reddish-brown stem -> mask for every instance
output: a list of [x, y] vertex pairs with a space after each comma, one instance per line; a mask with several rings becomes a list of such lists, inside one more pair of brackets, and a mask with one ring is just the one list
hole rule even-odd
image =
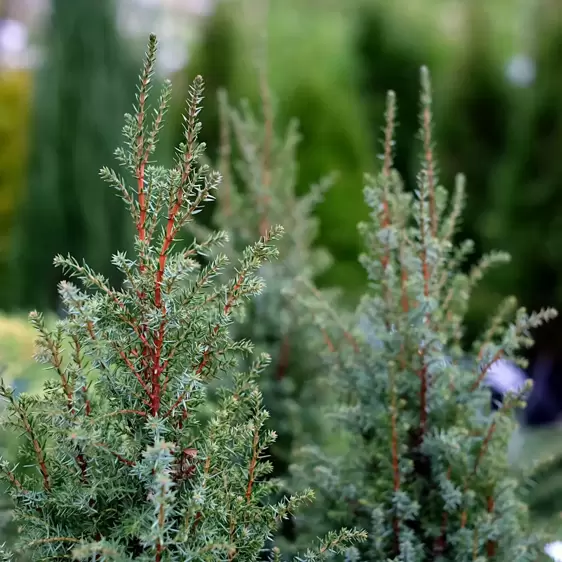
[[227, 99], [225, 93], [224, 102], [220, 104], [220, 162], [219, 167], [223, 178], [220, 201], [222, 210], [226, 217], [231, 216], [232, 212], [231, 203], [231, 192], [232, 188], [231, 171], [231, 151], [230, 132]]
[[486, 364], [477, 378], [471, 387], [471, 391], [476, 390], [484, 379], [488, 371], [495, 362], [501, 358], [503, 354], [503, 350], [499, 349], [495, 354], [491, 361]]
[[[497, 427], [497, 423], [495, 419], [489, 426], [485, 436], [482, 442], [480, 450], [473, 469], [472, 475], [475, 475], [479, 467], [479, 466], [487, 451], [492, 438]], [[506, 412], [509, 408], [501, 408]]]
[[50, 479], [43, 451], [26, 416], [25, 412], [21, 411], [20, 416], [26, 431], [30, 437], [43, 479], [43, 486], [46, 491], [50, 491], [51, 487], [50, 483]]
[[[181, 209], [183, 198], [182, 192], [178, 191], [175, 203], [169, 213], [165, 236], [159, 256], [159, 264], [155, 280], [155, 305], [161, 310], [163, 318], [155, 340], [154, 349], [152, 353], [152, 362], [153, 368], [150, 379], [152, 388], [150, 393], [151, 409], [152, 415], [156, 415], [160, 408], [161, 398], [163, 391], [163, 386], [161, 382], [161, 376], [169, 362], [167, 361], [162, 364], [161, 360], [166, 322], [166, 318], [165, 311], [162, 299], [162, 283], [163, 279], [170, 246], [178, 231], [180, 225], [176, 224], [176, 218]], [[205, 195], [205, 192], [201, 192], [195, 201], [187, 212], [188, 217], [193, 212]], [[185, 182], [189, 174], [191, 158], [188, 154], [186, 158], [187, 162], [184, 170]]]
[[[229, 314], [232, 307], [236, 299], [236, 293], [241, 287], [244, 280], [245, 274], [240, 274], [228, 298], [223, 310], [224, 314]], [[218, 331], [218, 326], [217, 329]]]
[[60, 379], [63, 391], [67, 399], [67, 406], [71, 413], [74, 413], [72, 396], [73, 394], [69, 379], [67, 377], [63, 367], [63, 359], [60, 352], [60, 348], [55, 341], [51, 338], [49, 334], [42, 332], [44, 341], [52, 356], [51, 363], [58, 375]]
[[[139, 219], [137, 228], [140, 240], [144, 242], [146, 237], [146, 230], [145, 226], [146, 222], [146, 205], [144, 189], [145, 175], [145, 166], [144, 162], [141, 162], [137, 172], [137, 185], [139, 205]], [[140, 267], [142, 272], [145, 268], [145, 264], [141, 263]]]
[[[389, 187], [392, 164], [392, 146], [393, 140], [395, 115], [394, 104], [390, 104], [388, 110], [385, 130], [384, 151], [384, 162], [382, 171], [383, 179], [383, 196], [381, 222], [382, 228], [388, 228], [391, 223], [389, 201]], [[386, 271], [390, 261], [390, 251], [387, 243], [384, 247], [384, 252], [381, 258], [381, 262], [383, 269], [383, 289], [385, 301], [390, 303], [390, 289], [388, 286], [386, 278]], [[386, 321], [387, 329], [390, 322]]]
[[87, 480], [87, 464], [84, 455], [80, 452], [76, 457], [76, 461], [80, 469], [82, 482], [85, 483]]
[[182, 415], [180, 419], [177, 424], [178, 429], [183, 429], [183, 424], [185, 420], [189, 417], [189, 415], [185, 407], [184, 408], [182, 412]]
[[162, 281], [164, 274], [169, 249], [176, 232], [175, 225], [176, 217], [181, 208], [183, 196], [181, 191], [178, 191], [176, 200], [169, 214], [166, 228], [166, 232], [159, 257], [159, 266], [156, 274], [155, 289], [155, 306], [160, 309], [162, 305], [161, 295], [162, 293]]
[[343, 334], [345, 339], [351, 344], [355, 353], [359, 353], [359, 346], [357, 342], [353, 336], [346, 330], [344, 330]]
[[403, 313], [408, 313], [409, 309], [409, 303], [407, 289], [408, 273], [404, 265], [403, 251], [403, 247], [401, 243], [400, 248], [400, 255], [401, 277], [401, 304]]
[[429, 209], [431, 229], [432, 236], [435, 236], [437, 231], [437, 220], [435, 204], [434, 167], [434, 162], [433, 153], [431, 145], [431, 111], [428, 105], [423, 109], [424, 133], [424, 148], [426, 164], [427, 170], [426, 168], [428, 187]]
[[[394, 410], [391, 416], [391, 422], [392, 428], [391, 432], [392, 448], [392, 456], [393, 478], [393, 483], [394, 491], [398, 492], [400, 488], [400, 473], [399, 468], [398, 445], [397, 422], [397, 418], [396, 413]], [[395, 403], [396, 401], [393, 392], [393, 403], [395, 408], [396, 404]]]
[[[87, 480], [86, 473], [87, 475], [87, 463], [83, 453], [79, 452], [75, 458], [78, 466], [79, 466], [81, 474], [81, 479], [84, 484]], [[77, 337], [73, 335], [74, 351], [73, 358], [78, 367], [82, 369], [82, 362], [80, 354], [81, 346]], [[69, 390], [66, 390], [68, 407], [71, 415], [75, 414], [72, 398], [72, 392], [67, 381], [66, 384]], [[87, 397], [87, 386], [85, 385], [81, 388], [86, 396], [86, 415], [90, 415], [90, 403]], [[64, 389], [65, 386], [65, 378], [61, 373], [61, 378]], [[57, 368], [60, 373], [60, 362]]]
[[[143, 156], [141, 161], [139, 162], [136, 174], [137, 182], [137, 187], [139, 207], [139, 214], [137, 226], [137, 232], [142, 243], [146, 240], [146, 219], [147, 207], [146, 196], [144, 187], [145, 181], [145, 169], [146, 163]], [[143, 149], [144, 139], [141, 131], [138, 140], [139, 146], [138, 148], [140, 154]], [[141, 272], [144, 272], [146, 268], [143, 257], [141, 256], [139, 268]], [[139, 118], [143, 115], [143, 105], [140, 105]], [[141, 93], [141, 98], [145, 98], [144, 97]]]
[[[407, 314], [410, 306], [407, 292], [408, 272], [404, 266], [403, 251], [403, 244], [400, 244], [399, 253], [400, 253], [401, 283], [401, 305], [403, 313]], [[400, 361], [401, 369], [406, 370], [405, 346], [403, 342], [400, 351]], [[387, 328], [390, 322], [386, 321]]]
[[135, 466], [135, 462], [128, 459], [127, 459], [118, 453], [115, 452], [109, 449], [109, 448], [106, 444], [102, 443], [96, 443], [95, 446], [102, 448], [107, 451], [115, 457], [121, 462], [126, 465], [131, 467]]
[[446, 533], [448, 522], [448, 513], [445, 511], [443, 511], [442, 516], [441, 529], [440, 527], [441, 532], [440, 536], [435, 540], [434, 547], [434, 552], [436, 556], [441, 556], [445, 550], [447, 546], [446, 537]]
[[[429, 268], [427, 262], [427, 253], [425, 247], [421, 250], [422, 271], [424, 283], [424, 296], [427, 298], [429, 295], [429, 283], [430, 275]], [[424, 237], [423, 233], [421, 237]], [[424, 242], [421, 243], [424, 244]]]
[[[469, 477], [467, 477], [464, 488], [465, 492], [468, 490], [469, 483], [471, 478], [475, 476], [482, 460], [487, 452], [489, 444], [490, 443], [497, 426], [497, 422], [494, 420], [489, 426], [484, 438], [473, 468], [472, 472]], [[466, 524], [467, 514], [465, 509], [461, 516], [461, 528]], [[492, 500], [493, 503], [493, 497]]]
[[[420, 378], [420, 439], [422, 439], [426, 429], [427, 421], [427, 392], [428, 388], [427, 383], [427, 368], [424, 364], [419, 374]], [[423, 354], [422, 359], [423, 361]]]
[[388, 113], [386, 121], [384, 144], [384, 152], [383, 169], [382, 171], [384, 179], [383, 186], [383, 205], [382, 226], [386, 227], [390, 225], [390, 216], [388, 200], [389, 200], [388, 187], [392, 165], [392, 146], [394, 134], [395, 116], [395, 105], [391, 104], [388, 109]]
[[150, 396], [151, 410], [151, 415], [156, 416], [160, 408], [161, 397], [163, 392], [161, 381], [162, 366], [161, 365], [161, 354], [164, 340], [165, 320], [164, 319], [161, 323], [155, 339], [154, 364], [155, 363], [151, 379], [151, 392]]
[[91, 403], [89, 397], [87, 396], [87, 392], [88, 388], [85, 384], [82, 388], [82, 390], [86, 396], [85, 405], [85, 412], [88, 417], [91, 413]]
[[[241, 273], [238, 278], [228, 297], [223, 309], [224, 314], [227, 315], [230, 313], [231, 309], [235, 302], [236, 298], [236, 293], [241, 287], [245, 277], [245, 273]], [[210, 347], [208, 347], [203, 354], [202, 358], [196, 370], [196, 374], [200, 375], [209, 362], [211, 355]], [[186, 396], [188, 391], [184, 391], [177, 399], [164, 416], [166, 418], [176, 409]], [[219, 323], [213, 327], [212, 336], [215, 336], [218, 332], [220, 328]]]
[[279, 381], [283, 379], [289, 364], [289, 359], [290, 347], [289, 338], [286, 334], [282, 340], [281, 344], [279, 360], [275, 378]]
[[[74, 359], [79, 368], [82, 369], [82, 359], [80, 354], [81, 352], [81, 345], [79, 340], [77, 336], [73, 336], [74, 348]], [[88, 388], [85, 383], [82, 387], [82, 391], [85, 397], [85, 412], [88, 417], [91, 412], [91, 406], [90, 401], [87, 394]]]
[[134, 375], [148, 396], [152, 395], [148, 386], [145, 382], [142, 377], [137, 371], [132, 363], [123, 350], [118, 350], [120, 356], [123, 360], [129, 369]]
[[[123, 350], [117, 348], [117, 343], [112, 346], [118, 353], [126, 364], [129, 369], [134, 375], [147, 395], [149, 396], [149, 390], [141, 375], [137, 372], [132, 363], [126, 355]], [[94, 332], [92, 321], [87, 321], [86, 328], [92, 341], [97, 341], [97, 338]], [[146, 339], [142, 339], [142, 335], [138, 331], [133, 323], [129, 324], [134, 328], [136, 333], [141, 337], [142, 341], [146, 343], [145, 349], [148, 349], [148, 342]], [[86, 402], [86, 414], [89, 415], [91, 411], [91, 406], [88, 399]]]
[[202, 513], [201, 512], [197, 512], [197, 513], [194, 520], [193, 526], [193, 530], [197, 530], [196, 529], [202, 517]]
[[497, 422], [494, 420], [490, 425], [481, 447], [474, 470], [475, 473], [478, 467], [488, 448], [490, 442], [492, 438], [497, 426]]
[[[30, 423], [25, 409], [17, 402], [11, 398], [10, 401], [23, 427], [23, 428], [32, 444], [43, 480], [43, 487], [45, 491], [50, 491], [51, 487], [50, 483], [50, 479], [46, 464], [44, 453], [35, 435], [35, 433]], [[16, 480], [12, 481], [15, 485]]]
[[123, 409], [108, 415], [119, 415], [134, 414], [142, 417], [146, 417], [147, 413], [143, 411], [139, 410], [129, 409]]
[[[145, 181], [145, 145], [144, 132], [145, 106], [147, 97], [146, 93], [150, 78], [149, 74], [145, 73], [141, 80], [138, 102], [137, 125], [138, 129], [137, 146], [137, 154], [136, 152], [137, 164], [136, 176], [137, 182], [137, 190], [139, 205], [139, 215], [137, 225], [137, 232], [141, 241], [145, 241], [146, 237], [146, 231], [145, 227], [146, 219], [146, 200], [144, 187]], [[144, 263], [141, 259], [140, 267], [142, 272], [145, 267]]]
[[257, 427], [255, 428], [252, 446], [252, 456], [249, 467], [248, 476], [248, 482], [245, 496], [248, 503], [250, 502], [254, 483], [255, 474], [255, 470], [257, 463], [259, 451], [259, 428]]
[[[425, 201], [425, 189], [423, 177], [420, 183], [420, 195], [419, 199], [420, 205], [420, 233], [421, 257], [423, 280], [423, 292], [426, 299], [429, 297], [429, 290], [430, 274], [427, 262], [426, 222], [424, 205]], [[424, 364], [424, 351], [419, 351], [422, 363], [422, 367], [419, 373], [420, 383], [420, 440], [423, 439], [427, 418], [426, 404], [427, 386], [426, 366]], [[426, 138], [428, 135], [428, 131], [426, 131]]]
[[[235, 525], [235, 520], [233, 516], [231, 514], [230, 518], [229, 529], [229, 536], [230, 544], [234, 546], [235, 530], [236, 526]], [[236, 549], [237, 548], [233, 547], [229, 550], [228, 558], [229, 562], [233, 561], [236, 554]]]
[[260, 88], [261, 98], [264, 116], [264, 141], [263, 152], [262, 175], [262, 188], [264, 191], [262, 217], [260, 221], [260, 235], [265, 236], [269, 227], [267, 215], [267, 208], [269, 204], [271, 180], [271, 157], [273, 134], [273, 115], [271, 107], [270, 93], [264, 69], [262, 69], [260, 80]]
[[327, 332], [325, 329], [321, 328], [321, 330], [323, 337], [330, 352], [335, 352], [336, 350], [335, 346], [332, 341]]
[[21, 491], [24, 491], [21, 483], [17, 478], [12, 472], [8, 470], [3, 470], [4, 473], [12, 485]]
[[[180, 185], [175, 195], [175, 200], [171, 199], [164, 239], [159, 253], [158, 266], [155, 277], [154, 286], [154, 305], [162, 312], [162, 321], [155, 340], [153, 350], [146, 344], [144, 356], [151, 365], [150, 381], [151, 387], [149, 393], [151, 415], [156, 416], [160, 409], [162, 393], [161, 375], [164, 369], [161, 363], [161, 359], [166, 323], [166, 316], [162, 298], [162, 286], [169, 250], [180, 226], [177, 222], [177, 219], [182, 207], [185, 188], [192, 170], [193, 155], [195, 146], [195, 123], [197, 112], [196, 106], [191, 108], [188, 120], [186, 144], [186, 150], [183, 157], [182, 170]], [[194, 206], [201, 202], [198, 197]], [[189, 209], [188, 215], [190, 215], [193, 209]], [[146, 332], [145, 326], [142, 331]], [[201, 195], [201, 199], [205, 196]]]
[[[425, 204], [426, 199], [424, 178], [422, 177], [419, 182], [420, 192], [419, 200], [420, 216], [420, 231], [421, 259], [424, 288], [424, 295], [427, 299], [429, 295], [429, 284], [430, 274], [427, 262], [427, 252], [426, 229]], [[432, 198], [431, 193], [433, 188], [429, 179], [429, 170], [428, 173], [428, 187], [430, 191], [430, 202]], [[425, 131], [425, 143], [429, 142], [427, 139], [428, 135], [428, 131]], [[426, 161], [428, 156], [428, 152], [426, 149]], [[430, 165], [426, 162], [428, 169]], [[425, 114], [427, 110], [424, 110], [424, 116]], [[429, 155], [431, 155], [431, 151], [429, 151]]]

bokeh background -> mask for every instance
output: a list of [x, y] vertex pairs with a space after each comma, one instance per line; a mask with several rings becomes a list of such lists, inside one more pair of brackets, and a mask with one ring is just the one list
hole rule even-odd
[[[470, 340], [502, 296], [514, 293], [527, 308], [562, 307], [562, 5], [559, 0], [271, 0], [265, 24], [261, 0], [0, 0], [0, 362], [9, 366], [5, 374], [22, 388], [39, 387], [44, 374], [32, 365], [32, 336], [24, 317], [32, 307], [54, 316], [58, 309], [56, 287], [60, 274], [51, 266], [54, 254], [70, 252], [111, 277], [109, 259], [114, 250], [131, 248], [132, 233], [127, 229], [121, 202], [99, 180], [98, 169], [113, 162], [112, 153], [119, 142], [123, 115], [133, 103], [135, 79], [148, 33], [154, 30], [161, 40], [159, 79], [172, 78], [175, 87], [173, 110], [159, 156], [165, 164], [181, 136], [180, 117], [190, 78], [200, 72], [208, 83], [202, 133], [214, 156], [219, 138], [216, 89], [226, 86], [232, 99], [246, 98], [255, 103], [258, 97], [255, 60], [265, 31], [267, 35], [267, 68], [281, 127], [296, 116], [304, 139], [299, 148], [299, 185], [301, 190], [332, 170], [339, 173], [338, 182], [319, 209], [321, 232], [317, 243], [331, 250], [336, 263], [318, 283], [343, 288], [350, 304], [357, 300], [367, 281], [356, 259], [361, 247], [355, 224], [367, 215], [362, 196], [362, 173], [376, 169], [386, 90], [395, 89], [399, 104], [397, 166], [409, 183], [416, 175], [419, 66], [426, 64], [433, 75], [435, 108], [435, 136], [443, 185], [451, 187], [457, 171], [467, 174], [468, 202], [461, 236], [475, 239], [478, 254], [495, 248], [511, 252], [512, 263], [487, 278], [474, 298], [467, 335]], [[536, 353], [562, 359], [562, 325], [555, 321], [537, 335]], [[561, 526], [560, 502], [536, 508], [538, 513]], [[556, 430], [547, 443], [554, 451], [562, 435]], [[544, 493], [552, 500], [554, 487]]]

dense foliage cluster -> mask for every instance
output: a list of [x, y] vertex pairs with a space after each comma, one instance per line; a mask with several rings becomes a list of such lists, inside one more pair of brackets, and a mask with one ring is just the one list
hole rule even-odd
[[[299, 166], [295, 179], [295, 186], [299, 194], [307, 193], [309, 187], [326, 174], [337, 171], [338, 180], [314, 213], [321, 219], [319, 239], [334, 257], [334, 265], [322, 276], [322, 282], [355, 291], [363, 289], [365, 280], [364, 273], [356, 261], [361, 242], [356, 230], [356, 223], [366, 217], [360, 186], [363, 171], [373, 168], [372, 132], [379, 127], [367, 125], [362, 93], [358, 90], [359, 72], [352, 39], [358, 34], [354, 27], [354, 15], [357, 11], [357, 1], [349, 0], [344, 11], [328, 4], [296, 0], [268, 1], [234, 0], [216, 3], [216, 8], [204, 24], [198, 41], [191, 48], [188, 67], [177, 77], [188, 76], [201, 73], [207, 80], [209, 101], [205, 109], [205, 139], [212, 153], [219, 151], [220, 140], [219, 105], [213, 97], [220, 88], [226, 89], [233, 100], [248, 98], [252, 104], [259, 105], [260, 89], [253, 62], [259, 49], [260, 38], [267, 32], [267, 65], [271, 87], [277, 96], [276, 123], [285, 129], [293, 118], [298, 120], [300, 130], [305, 140], [295, 148]], [[370, 30], [374, 36], [379, 30]], [[267, 5], [267, 17], [263, 17]]]
[[422, 163], [414, 192], [407, 191], [393, 165], [396, 102], [392, 91], [388, 97], [382, 171], [375, 177], [368, 177], [364, 195], [371, 210], [371, 223], [361, 225], [367, 252], [361, 259], [370, 279], [370, 291], [362, 299], [355, 317], [346, 322], [311, 295], [300, 298], [304, 308], [310, 309], [329, 342], [326, 366], [332, 370], [330, 380], [339, 393], [338, 407], [331, 414], [334, 430], [341, 429], [348, 446], [336, 452], [307, 447], [295, 469], [296, 478], [319, 489], [322, 500], [302, 523], [303, 536], [344, 522], [369, 530], [369, 540], [355, 555], [362, 560], [511, 560], [515, 561], [536, 560], [541, 538], [529, 532], [526, 507], [520, 497], [520, 481], [508, 471], [507, 445], [515, 425], [513, 413], [523, 396], [507, 395], [499, 411], [491, 411], [489, 391], [483, 383], [490, 369], [499, 359], [516, 359], [519, 348], [531, 345], [530, 330], [556, 315], [552, 309], [530, 314], [523, 309], [515, 310], [513, 299], [507, 299], [490, 321], [489, 328], [473, 348], [473, 360], [468, 362], [462, 344], [465, 316], [473, 289], [487, 268], [508, 259], [502, 252], [485, 256], [466, 274], [460, 266], [473, 247], [470, 241], [455, 246], [452, 239], [461, 218], [465, 194], [463, 177], [459, 177], [449, 205], [447, 191], [438, 184], [432, 137], [431, 93], [427, 69], [422, 70], [421, 126]]
[[[260, 274], [266, 282], [264, 290], [244, 308], [244, 315], [230, 327], [234, 340], [251, 340], [258, 351], [265, 352], [271, 357], [271, 363], [259, 379], [260, 388], [264, 395], [264, 403], [271, 416], [270, 423], [279, 436], [270, 451], [276, 477], [286, 476], [295, 443], [321, 439], [322, 421], [318, 408], [325, 393], [318, 383], [318, 376], [324, 367], [317, 354], [311, 353], [319, 334], [313, 324], [299, 321], [300, 309], [285, 293], [299, 276], [311, 281], [326, 270], [331, 260], [326, 252], [312, 247], [318, 226], [312, 212], [333, 180], [330, 176], [312, 186], [306, 195], [298, 196], [296, 192], [297, 161], [296, 152], [299, 137], [295, 122], [291, 123], [284, 136], [277, 135], [275, 113], [265, 73], [261, 74], [262, 116], [256, 116], [246, 101], [239, 110], [231, 106], [224, 91], [220, 95], [221, 144], [219, 166], [223, 179], [223, 185], [217, 196], [218, 207], [213, 223], [228, 233], [228, 241], [221, 250], [235, 263], [247, 247], [257, 236], [265, 234], [272, 224], [283, 224], [286, 233], [276, 246], [280, 257], [261, 268]], [[201, 224], [191, 223], [190, 228], [201, 237], [208, 237], [211, 232]], [[224, 271], [226, 278], [234, 273], [232, 266]]]
[[[82, 288], [63, 280], [59, 292], [68, 314], [49, 331], [38, 312], [30, 318], [38, 334], [37, 360], [48, 364], [57, 376], [46, 384], [42, 395], [19, 394], [2, 383], [0, 393], [8, 404], [5, 423], [25, 436], [21, 454], [34, 469], [20, 476], [6, 460], [0, 464], [1, 475], [10, 488], [20, 535], [13, 552], [27, 554], [33, 560], [135, 560], [178, 561], [257, 560], [270, 534], [311, 492], [283, 499], [275, 505], [266, 502], [277, 485], [266, 477], [272, 466], [262, 457], [277, 435], [263, 427], [268, 417], [255, 379], [269, 363], [267, 355], [258, 355], [247, 370], [238, 373], [239, 355], [252, 352], [249, 340], [233, 341], [228, 331], [235, 312], [249, 298], [264, 290], [258, 270], [278, 254], [273, 243], [282, 235], [282, 227], [267, 226], [258, 242], [246, 247], [231, 279], [218, 281], [229, 260], [221, 253], [202, 267], [199, 258], [227, 241], [225, 232], [214, 232], [205, 240], [196, 240], [186, 249], [173, 250], [175, 237], [213, 196], [221, 177], [202, 162], [204, 145], [198, 142], [203, 84], [199, 76], [191, 85], [185, 122], [185, 136], [171, 170], [151, 162], [170, 96], [170, 84], [165, 85], [156, 107], [148, 105], [156, 53], [156, 39], [152, 35], [139, 88], [134, 116], [126, 115], [125, 146], [116, 152], [126, 177], [105, 167], [100, 174], [119, 192], [136, 226], [135, 257], [118, 252], [112, 262], [126, 280], [121, 288], [112, 287], [107, 279], [73, 258], [58, 256], [54, 262], [82, 284]], [[346, 531], [328, 534], [315, 550], [307, 550], [305, 560], [322, 560], [362, 534]], [[210, 380], [222, 378], [218, 403], [209, 420], [199, 416]], [[3, 558], [12, 556], [4, 547]]]

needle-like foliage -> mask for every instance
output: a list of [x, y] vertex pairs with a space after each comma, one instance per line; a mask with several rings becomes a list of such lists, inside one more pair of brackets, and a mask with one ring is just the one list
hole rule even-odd
[[[127, 115], [124, 129], [125, 145], [115, 153], [130, 180], [106, 168], [101, 176], [116, 188], [130, 212], [136, 228], [135, 257], [117, 253], [112, 262], [127, 281], [116, 289], [102, 276], [71, 257], [57, 256], [55, 263], [80, 282], [81, 288], [65, 281], [59, 287], [68, 315], [49, 331], [39, 314], [30, 314], [38, 335], [37, 360], [48, 364], [56, 376], [39, 395], [18, 395], [2, 383], [0, 393], [8, 403], [6, 423], [25, 436], [23, 453], [34, 469], [18, 478], [16, 470], [5, 461], [0, 464], [1, 473], [11, 490], [20, 536], [14, 551], [26, 553], [31, 560], [78, 560], [227, 561], [256, 561], [270, 534], [311, 492], [284, 499], [274, 506], [264, 501], [275, 489], [275, 481], [265, 478], [272, 467], [263, 454], [276, 438], [275, 432], [263, 429], [268, 416], [255, 380], [270, 361], [266, 355], [258, 355], [244, 372], [238, 372], [239, 354], [252, 352], [249, 340], [234, 341], [228, 332], [233, 315], [245, 300], [261, 293], [265, 284], [256, 272], [278, 254], [273, 244], [283, 231], [274, 225], [263, 230], [261, 239], [244, 249], [230, 279], [223, 281], [221, 275], [229, 260], [220, 253], [202, 267], [199, 260], [226, 241], [226, 233], [215, 232], [183, 249], [174, 249], [174, 240], [213, 195], [222, 178], [202, 162], [204, 145], [198, 142], [203, 83], [198, 76], [191, 85], [185, 119], [185, 136], [172, 169], [165, 169], [151, 162], [170, 96], [170, 87], [167, 83], [154, 109], [148, 105], [156, 53], [156, 38], [151, 36], [139, 85], [134, 116]], [[362, 537], [360, 532], [345, 531], [332, 533], [304, 558], [308, 560], [322, 560], [351, 541]], [[210, 381], [227, 377], [230, 384], [220, 387], [218, 403], [209, 420], [200, 416]], [[71, 353], [63, 353], [63, 344], [70, 345]]]
[[[286, 233], [277, 245], [279, 258], [261, 267], [260, 274], [266, 280], [266, 287], [257, 298], [247, 302], [241, 321], [233, 324], [231, 333], [235, 340], [251, 339], [257, 350], [266, 353], [273, 359], [258, 381], [270, 416], [279, 438], [270, 450], [275, 476], [286, 476], [295, 444], [321, 438], [322, 422], [317, 406], [322, 402], [323, 392], [317, 383], [324, 366], [315, 352], [318, 336], [315, 325], [298, 321], [302, 310], [284, 292], [300, 277], [311, 281], [330, 265], [330, 256], [320, 248], [313, 248], [318, 223], [312, 212], [332, 182], [331, 176], [312, 186], [306, 194], [299, 196], [295, 190], [298, 171], [296, 152], [299, 136], [295, 121], [290, 124], [284, 136], [278, 134], [272, 97], [263, 72], [261, 78], [261, 113], [257, 116], [246, 101], [237, 109], [229, 103], [226, 92], [220, 92], [221, 144], [219, 168], [223, 177], [223, 186], [217, 197], [218, 209], [213, 222], [229, 236], [223, 250], [233, 263], [238, 260], [249, 243], [269, 229], [271, 224], [282, 224]], [[202, 237], [210, 235], [201, 224], [188, 225]], [[225, 277], [233, 272], [226, 268]]]
[[460, 267], [473, 245], [468, 241], [456, 246], [453, 238], [463, 211], [464, 179], [459, 177], [450, 203], [447, 191], [439, 185], [431, 132], [431, 94], [428, 72], [422, 69], [421, 125], [422, 163], [415, 190], [407, 191], [393, 166], [394, 130], [396, 119], [395, 94], [388, 94], [384, 148], [380, 174], [366, 179], [365, 197], [370, 209], [370, 223], [361, 225], [367, 251], [361, 260], [370, 278], [370, 291], [364, 296], [354, 319], [347, 323], [310, 295], [303, 299], [332, 343], [326, 358], [334, 385], [339, 393], [339, 404], [332, 417], [334, 429], [342, 429], [349, 446], [340, 452], [306, 449], [295, 469], [296, 478], [319, 487], [322, 498], [315, 513], [302, 523], [316, 532], [331, 525], [357, 525], [369, 530], [369, 539], [353, 559], [411, 561], [447, 560], [454, 561], [507, 560], [520, 562], [535, 560], [540, 542], [527, 527], [527, 509], [518, 495], [519, 482], [508, 470], [507, 445], [515, 425], [513, 413], [522, 396], [507, 396], [498, 412], [491, 411], [489, 390], [483, 385], [490, 367], [500, 359], [517, 359], [517, 350], [532, 343], [530, 331], [556, 314], [551, 309], [532, 314], [516, 309], [512, 298], [506, 300], [472, 351], [468, 362], [462, 344], [464, 321], [472, 290], [487, 268], [508, 258], [500, 252], [486, 256], [467, 274]]

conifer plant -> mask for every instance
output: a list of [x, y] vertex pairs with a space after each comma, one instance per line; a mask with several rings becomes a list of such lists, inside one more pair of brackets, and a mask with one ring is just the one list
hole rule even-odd
[[[266, 282], [263, 292], [245, 305], [243, 317], [230, 327], [234, 340], [251, 340], [258, 351], [265, 352], [271, 357], [271, 363], [260, 376], [259, 385], [264, 397], [264, 403], [271, 415], [270, 426], [275, 428], [278, 438], [270, 450], [274, 476], [285, 478], [295, 444], [322, 439], [322, 422], [318, 407], [326, 398], [318, 383], [318, 376], [323, 370], [323, 365], [316, 352], [318, 332], [314, 324], [299, 322], [300, 310], [285, 292], [298, 276], [311, 281], [329, 267], [331, 259], [327, 252], [313, 246], [318, 224], [313, 212], [332, 182], [334, 176], [328, 176], [313, 185], [306, 194], [299, 196], [296, 191], [297, 167], [296, 153], [299, 137], [296, 121], [291, 121], [283, 137], [277, 133], [274, 103], [265, 74], [261, 72], [261, 110], [258, 116], [245, 100], [237, 108], [229, 103], [226, 91], [219, 92], [221, 135], [219, 169], [223, 179], [221, 189], [217, 194], [217, 211], [214, 216], [214, 224], [228, 233], [228, 241], [221, 250], [230, 258], [230, 263], [235, 264], [251, 242], [268, 231], [272, 224], [282, 224], [286, 233], [276, 245], [279, 255], [277, 259], [264, 265], [259, 272]], [[188, 224], [201, 237], [207, 238], [210, 234], [200, 223]], [[234, 274], [232, 268], [226, 268], [223, 275], [227, 277]]]
[[472, 290], [487, 268], [508, 259], [502, 252], [485, 256], [467, 274], [459, 267], [473, 245], [468, 241], [458, 245], [452, 240], [462, 214], [465, 181], [459, 176], [449, 204], [446, 190], [439, 186], [432, 137], [431, 94], [428, 71], [422, 68], [421, 120], [422, 163], [414, 192], [406, 191], [392, 161], [396, 106], [394, 93], [388, 95], [382, 169], [376, 177], [366, 177], [365, 199], [371, 210], [369, 224], [360, 225], [367, 249], [361, 260], [370, 278], [370, 290], [358, 306], [357, 317], [347, 324], [310, 293], [303, 299], [328, 341], [326, 359], [331, 368], [331, 379], [339, 393], [339, 404], [332, 417], [335, 429], [341, 428], [349, 445], [336, 454], [310, 448], [302, 451], [294, 470], [296, 479], [315, 485], [321, 498], [301, 526], [316, 535], [320, 529], [339, 524], [356, 525], [369, 530], [369, 537], [352, 559], [370, 561], [392, 560], [411, 561], [446, 560], [457, 561], [495, 560], [528, 561], [536, 559], [541, 539], [528, 530], [526, 505], [521, 501], [519, 482], [508, 471], [507, 444], [515, 424], [513, 413], [523, 396], [507, 396], [498, 412], [491, 411], [489, 391], [482, 385], [491, 366], [501, 358], [517, 359], [517, 350], [532, 343], [530, 330], [556, 315], [551, 309], [531, 314], [516, 308], [510, 297], [490, 320], [489, 328], [475, 346], [469, 362], [462, 344], [463, 322]]
[[[2, 461], [1, 473], [11, 490], [20, 536], [14, 551], [26, 553], [32, 560], [113, 560], [196, 561], [256, 560], [270, 533], [310, 492], [270, 505], [261, 501], [270, 495], [276, 483], [263, 477], [271, 468], [262, 453], [275, 439], [275, 432], [263, 430], [267, 416], [254, 378], [269, 364], [265, 354], [257, 357], [247, 372], [235, 372], [239, 354], [252, 351], [250, 341], [233, 341], [228, 332], [233, 313], [246, 298], [260, 293], [264, 284], [255, 272], [277, 254], [273, 242], [282, 235], [279, 226], [266, 229], [259, 241], [246, 248], [233, 278], [225, 284], [217, 280], [228, 259], [221, 254], [202, 267], [197, 258], [227, 239], [223, 232], [212, 233], [206, 241], [195, 241], [188, 249], [174, 250], [174, 239], [206, 202], [212, 199], [221, 177], [201, 162], [204, 146], [197, 141], [203, 84], [198, 76], [191, 86], [185, 119], [185, 137], [173, 168], [168, 170], [150, 162], [171, 93], [167, 83], [154, 110], [148, 106], [156, 52], [156, 38], [151, 36], [138, 90], [134, 116], [126, 115], [124, 147], [116, 152], [117, 158], [133, 179], [133, 186], [115, 172], [104, 168], [101, 175], [120, 193], [136, 225], [136, 256], [117, 253], [112, 262], [127, 280], [121, 288], [112, 288], [105, 278], [70, 257], [57, 257], [54, 262], [82, 283], [82, 288], [65, 281], [59, 288], [69, 315], [49, 331], [38, 313], [30, 314], [38, 335], [37, 359], [50, 365], [56, 375], [40, 396], [18, 395], [2, 383], [0, 391], [8, 404], [7, 423], [25, 435], [24, 452], [35, 470], [18, 478], [14, 468]], [[308, 560], [322, 559], [362, 535], [356, 532], [332, 533], [304, 558]], [[219, 389], [219, 402], [210, 419], [202, 423], [199, 414], [210, 379], [229, 376], [234, 382]], [[70, 355], [63, 352], [63, 341], [72, 347]]]

